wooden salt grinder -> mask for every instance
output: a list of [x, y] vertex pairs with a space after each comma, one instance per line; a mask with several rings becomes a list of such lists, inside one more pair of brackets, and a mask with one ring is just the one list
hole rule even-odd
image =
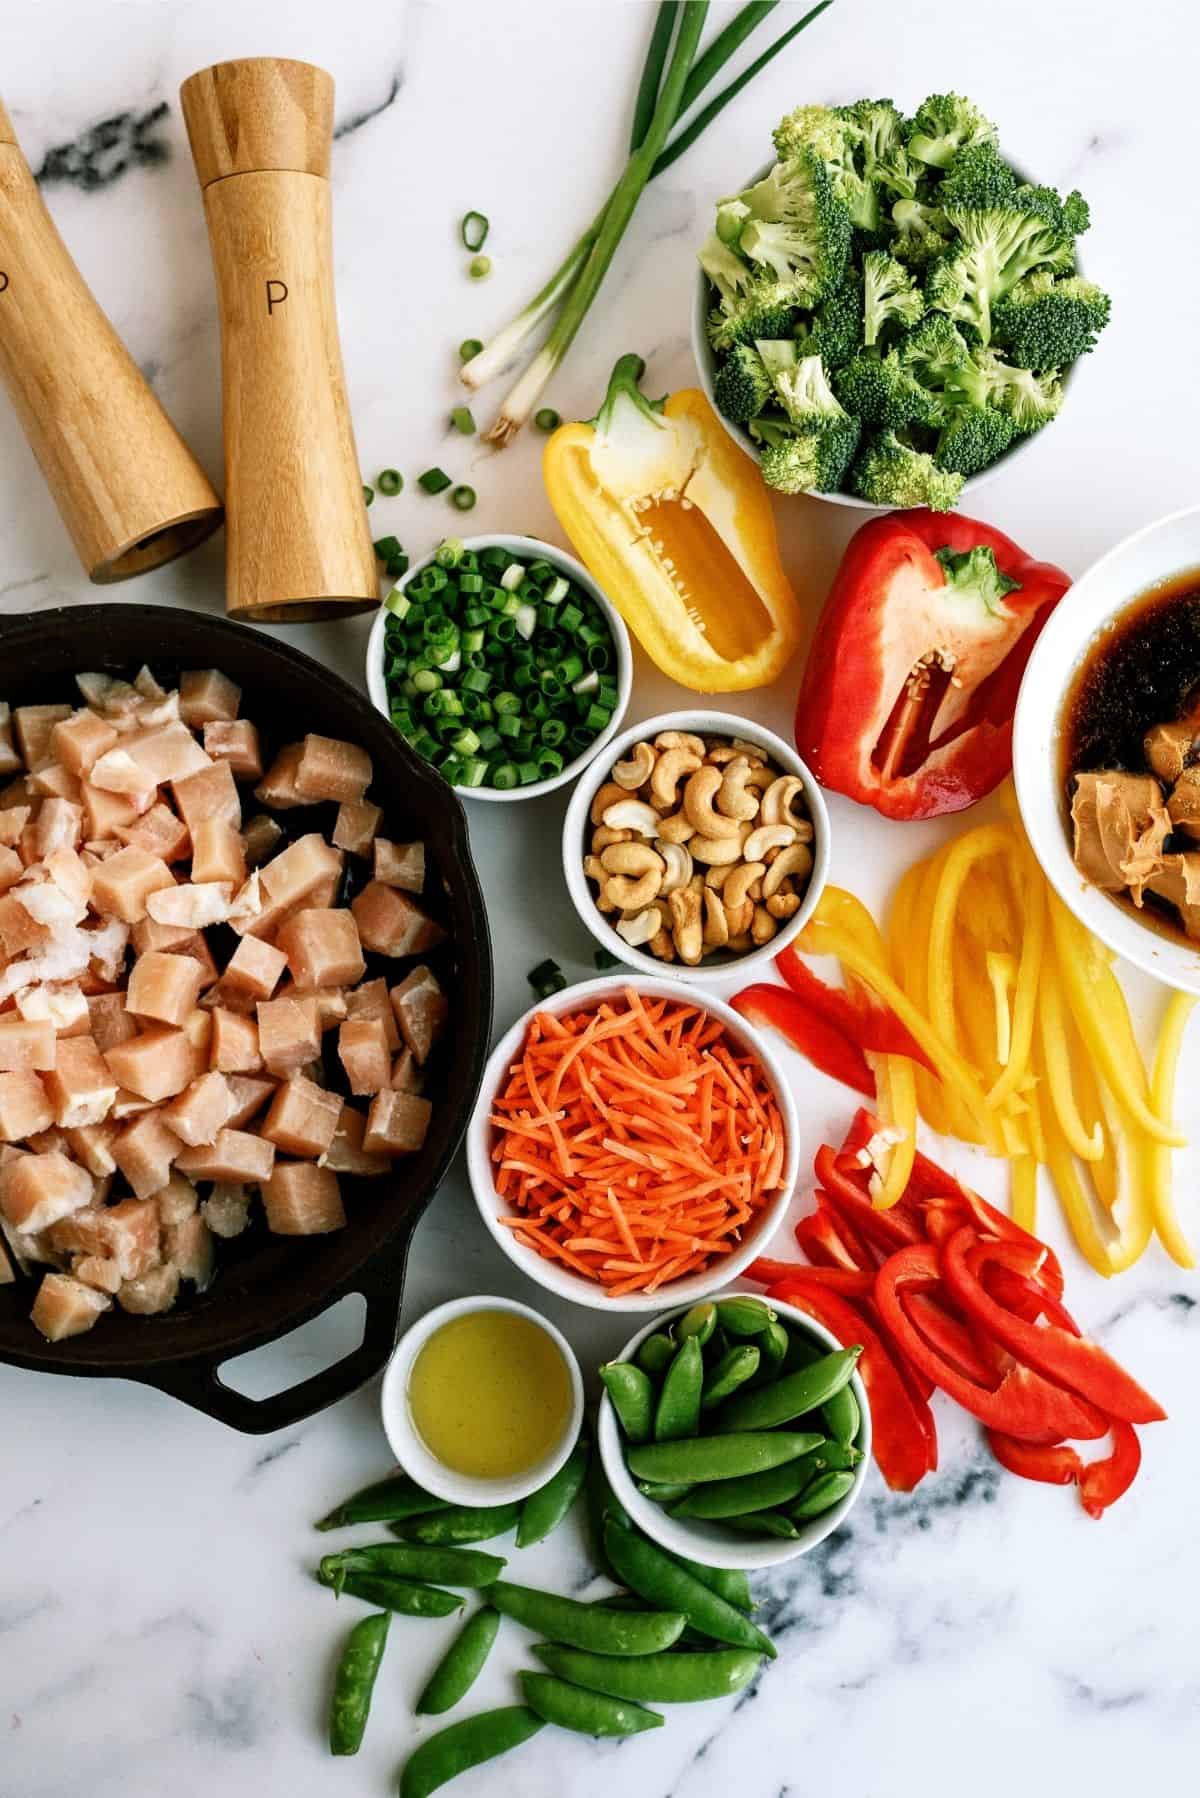
[[204, 201], [217, 284], [221, 325], [227, 526], [227, 610], [266, 624], [357, 613], [378, 604], [378, 579], [343, 376], [333, 289], [329, 168], [332, 140], [334, 83], [329, 73], [305, 63], [269, 57], [220, 63], [190, 76], [181, 87], [182, 108]]
[[223, 513], [219, 499], [88, 288], [49, 215], [5, 109], [0, 102], [0, 374], [84, 566], [93, 581], [106, 584], [146, 572], [195, 547], [218, 527]]

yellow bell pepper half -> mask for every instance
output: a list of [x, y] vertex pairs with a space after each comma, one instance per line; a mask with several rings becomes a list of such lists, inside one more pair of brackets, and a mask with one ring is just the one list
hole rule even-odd
[[700, 692], [739, 691], [774, 681], [798, 647], [802, 629], [799, 607], [780, 560], [770, 499], [753, 461], [733, 443], [702, 393], [682, 390], [661, 403], [648, 401], [639, 389], [642, 360], [629, 354], [618, 362], [597, 420], [561, 426], [551, 437], [544, 453], [543, 478], [555, 514], [578, 554], [655, 663], [679, 684]]

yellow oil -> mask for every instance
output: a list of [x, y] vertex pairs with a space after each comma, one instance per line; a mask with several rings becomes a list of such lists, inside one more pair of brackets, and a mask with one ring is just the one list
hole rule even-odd
[[513, 1477], [535, 1465], [560, 1439], [571, 1409], [571, 1383], [561, 1353], [546, 1332], [524, 1317], [503, 1310], [485, 1309], [455, 1318], [435, 1332], [417, 1355], [409, 1378], [408, 1399], [413, 1423], [430, 1453], [447, 1468], [470, 1478]]

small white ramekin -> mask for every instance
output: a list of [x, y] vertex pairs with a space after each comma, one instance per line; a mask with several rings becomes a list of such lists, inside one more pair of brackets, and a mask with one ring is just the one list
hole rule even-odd
[[[753, 1571], [778, 1566], [812, 1550], [840, 1525], [861, 1495], [871, 1458], [872, 1430], [869, 1402], [861, 1377], [856, 1371], [849, 1381], [862, 1417], [858, 1446], [863, 1449], [863, 1458], [854, 1469], [854, 1485], [831, 1510], [798, 1526], [801, 1534], [795, 1539], [740, 1537], [704, 1519], [674, 1517], [639, 1491], [626, 1466], [624, 1441], [613, 1405], [606, 1393], [601, 1401], [598, 1424], [598, 1447], [606, 1476], [614, 1494], [640, 1529], [664, 1549], [707, 1566]], [[789, 1326], [806, 1332], [823, 1350], [834, 1351], [843, 1346], [826, 1328], [792, 1305], [773, 1299], [768, 1303]], [[631, 1338], [617, 1359], [631, 1360], [645, 1338], [683, 1314], [685, 1307], [668, 1312], [649, 1322]], [[710, 1296], [734, 1296], [727, 1292]]]
[[[614, 974], [567, 988], [532, 1006], [496, 1044], [485, 1068], [480, 1093], [466, 1136], [467, 1167], [473, 1194], [483, 1223], [502, 1251], [532, 1281], [559, 1296], [591, 1308], [617, 1313], [657, 1311], [667, 1299], [689, 1305], [722, 1289], [762, 1253], [785, 1216], [799, 1172], [800, 1142], [798, 1113], [784, 1070], [760, 1034], [726, 1003], [670, 979]], [[496, 1193], [491, 1156], [494, 1130], [489, 1120], [495, 1096], [520, 1049], [532, 1018], [541, 1011], [553, 1015], [593, 1006], [620, 995], [630, 987], [644, 997], [672, 999], [697, 1006], [717, 1018], [736, 1042], [760, 1062], [778, 1105], [785, 1135], [785, 1152], [781, 1184], [741, 1243], [706, 1270], [673, 1281], [655, 1293], [608, 1297], [601, 1286], [523, 1246], [498, 1218], [509, 1214], [505, 1201]]]
[[[592, 762], [576, 785], [564, 819], [562, 845], [564, 877], [578, 916], [599, 943], [624, 964], [656, 977], [664, 973], [689, 983], [741, 975], [773, 958], [802, 930], [814, 911], [828, 877], [830, 828], [828, 811], [819, 785], [793, 747], [761, 725], [718, 711], [694, 709], [663, 714], [639, 723], [608, 744], [604, 754]], [[799, 909], [765, 945], [737, 954], [717, 952], [695, 966], [662, 962], [645, 951], [627, 945], [597, 906], [595, 891], [582, 866], [591, 842], [590, 806], [599, 788], [610, 778], [611, 769], [637, 743], [668, 730], [735, 738], [755, 745], [783, 771], [801, 780], [813, 833], [813, 868]]]
[[[565, 1461], [579, 1435], [584, 1413], [583, 1381], [576, 1356], [561, 1332], [535, 1310], [507, 1297], [472, 1295], [437, 1306], [405, 1331], [385, 1370], [381, 1391], [381, 1410], [384, 1432], [400, 1466], [424, 1490], [451, 1503], [480, 1507], [514, 1502], [528, 1496], [552, 1477]], [[507, 1312], [524, 1318], [546, 1333], [562, 1357], [571, 1387], [571, 1410], [560, 1438], [551, 1450], [525, 1472], [508, 1478], [489, 1479], [463, 1475], [448, 1468], [427, 1449], [414, 1424], [408, 1399], [408, 1386], [415, 1360], [432, 1335], [443, 1326], [464, 1315], [487, 1310]]]
[[[497, 802], [510, 802], [539, 797], [574, 780], [617, 733], [627, 710], [632, 690], [633, 661], [628, 630], [619, 613], [588, 571], [574, 558], [554, 545], [527, 536], [495, 533], [461, 539], [466, 549], [476, 552], [495, 547], [529, 562], [541, 558], [557, 568], [562, 575], [579, 585], [601, 609], [610, 628], [615, 651], [618, 698], [610, 720], [590, 746], [554, 776], [507, 790], [488, 787], [455, 786], [453, 790], [463, 799]], [[365, 675], [369, 696], [376, 709], [390, 718], [390, 709], [384, 674], [384, 638], [388, 613], [382, 605], [374, 620], [367, 640]], [[402, 591], [435, 561], [436, 550], [412, 567], [397, 584]]]

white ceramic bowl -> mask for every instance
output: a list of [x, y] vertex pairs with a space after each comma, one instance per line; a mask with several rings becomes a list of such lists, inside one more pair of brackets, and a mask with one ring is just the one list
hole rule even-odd
[[[777, 1566], [810, 1551], [840, 1525], [859, 1498], [871, 1459], [872, 1428], [869, 1404], [863, 1382], [856, 1371], [849, 1382], [863, 1418], [858, 1442], [864, 1453], [854, 1472], [854, 1484], [841, 1501], [827, 1512], [798, 1526], [801, 1534], [795, 1539], [740, 1537], [704, 1519], [674, 1517], [639, 1491], [626, 1466], [624, 1441], [612, 1402], [605, 1393], [601, 1402], [598, 1423], [598, 1445], [605, 1473], [615, 1495], [641, 1530], [665, 1549], [707, 1566], [751, 1571]], [[789, 1326], [806, 1332], [824, 1350], [838, 1350], [842, 1345], [826, 1328], [795, 1307], [772, 1298], [770, 1305]], [[631, 1360], [645, 1338], [683, 1313], [679, 1307], [647, 1323], [629, 1341], [616, 1359]]]
[[[800, 1167], [799, 1118], [786, 1076], [776, 1057], [759, 1033], [725, 1003], [675, 980], [615, 974], [570, 987], [534, 1005], [499, 1039], [485, 1068], [478, 1100], [466, 1136], [467, 1167], [472, 1190], [483, 1223], [501, 1250], [530, 1280], [563, 1298], [610, 1313], [657, 1311], [667, 1301], [689, 1305], [722, 1289], [763, 1252], [786, 1213]], [[778, 1105], [785, 1133], [785, 1155], [781, 1184], [739, 1246], [708, 1269], [674, 1281], [653, 1294], [627, 1294], [611, 1299], [598, 1284], [518, 1243], [514, 1231], [497, 1221], [509, 1211], [495, 1189], [491, 1156], [493, 1128], [489, 1121], [493, 1099], [521, 1046], [532, 1018], [541, 1011], [555, 1015], [594, 1005], [622, 994], [629, 987], [645, 997], [670, 999], [695, 1005], [719, 1019], [733, 1039], [760, 1062]]]
[[[426, 1491], [453, 1504], [484, 1506], [516, 1502], [536, 1490], [557, 1472], [571, 1451], [582, 1425], [584, 1408], [583, 1384], [577, 1359], [562, 1333], [535, 1310], [510, 1299], [496, 1296], [469, 1296], [435, 1307], [404, 1333], [385, 1370], [381, 1391], [382, 1422], [387, 1439], [402, 1469]], [[463, 1475], [448, 1468], [431, 1454], [415, 1428], [408, 1400], [409, 1379], [417, 1356], [435, 1331], [461, 1316], [489, 1309], [521, 1316], [542, 1330], [557, 1347], [568, 1372], [571, 1390], [571, 1411], [560, 1438], [550, 1451], [525, 1472], [507, 1479], [487, 1479]]]
[[[803, 928], [814, 911], [828, 877], [830, 824], [827, 807], [818, 783], [792, 746], [760, 725], [724, 713], [696, 709], [663, 714], [639, 723], [608, 744], [603, 755], [593, 761], [577, 784], [564, 819], [562, 845], [564, 878], [576, 911], [596, 940], [622, 963], [655, 977], [668, 970], [674, 978], [693, 983], [747, 973], [777, 955]], [[782, 771], [802, 780], [807, 809], [813, 828], [813, 869], [799, 909], [766, 944], [739, 954], [717, 952], [692, 968], [677, 962], [665, 964], [646, 951], [628, 946], [596, 905], [595, 890], [582, 868], [591, 840], [590, 808], [596, 793], [609, 777], [612, 767], [638, 743], [667, 730], [737, 738], [758, 746]]]
[[1200, 994], [1200, 948], [1176, 941], [1140, 920], [1126, 905], [1087, 882], [1074, 865], [1068, 804], [1061, 776], [1064, 703], [1079, 668], [1093, 643], [1130, 605], [1153, 588], [1200, 568], [1200, 508], [1175, 513], [1143, 528], [1114, 547], [1079, 578], [1055, 608], [1037, 642], [1022, 681], [1014, 725], [1013, 758], [1017, 795], [1026, 832], [1044, 873], [1072, 913], [1107, 946], [1150, 975], [1179, 990]]
[[[632, 691], [633, 661], [628, 631], [623, 619], [587, 570], [569, 554], [551, 544], [526, 536], [494, 533], [461, 539], [466, 549], [477, 552], [494, 546], [526, 561], [544, 559], [558, 569], [563, 576], [578, 584], [601, 609], [610, 628], [615, 651], [618, 698], [611, 719], [588, 748], [552, 777], [506, 790], [489, 787], [454, 786], [454, 791], [463, 799], [497, 802], [510, 802], [539, 797], [572, 781], [619, 731]], [[368, 692], [373, 704], [384, 716], [391, 716], [384, 675], [384, 638], [388, 612], [381, 606], [372, 624], [367, 643], [365, 671]], [[402, 591], [435, 561], [436, 551], [414, 565], [397, 584]]]

